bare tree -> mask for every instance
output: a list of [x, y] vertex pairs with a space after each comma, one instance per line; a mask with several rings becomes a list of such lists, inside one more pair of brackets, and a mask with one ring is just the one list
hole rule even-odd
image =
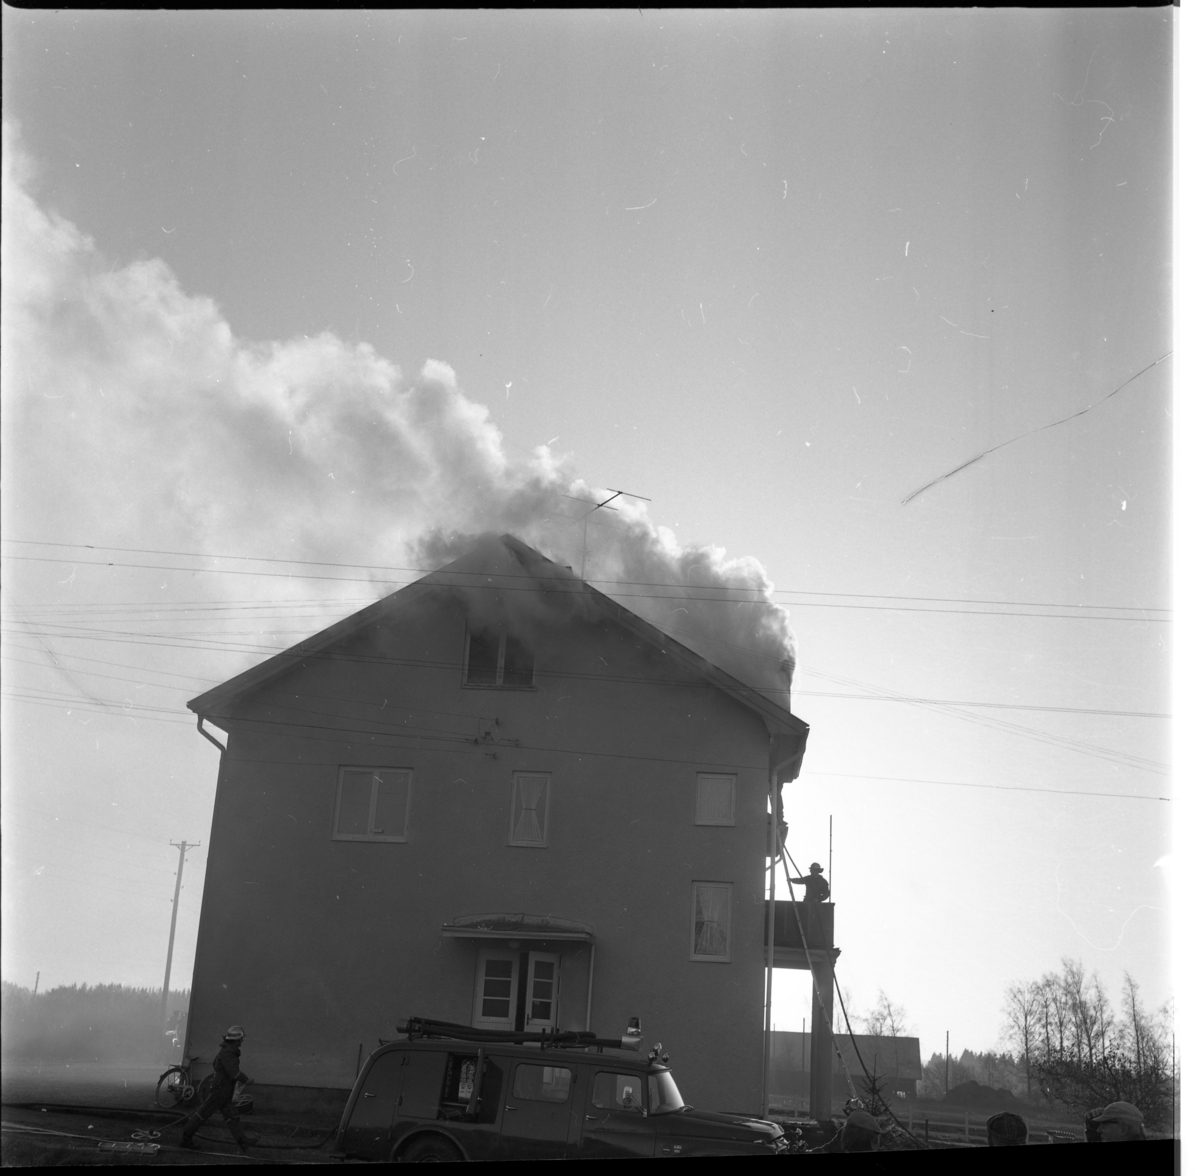
[[882, 989], [880, 988], [876, 1005], [863, 1019], [863, 1026], [867, 1034], [873, 1036], [904, 1036], [908, 1030], [905, 1022], [906, 1010], [892, 1001]]
[[1127, 971], [1124, 976], [1123, 993], [1123, 1006], [1137, 1068], [1141, 1069], [1146, 1051], [1148, 1031], [1147, 1019], [1139, 1000], [1139, 987]]
[[[853, 1010], [852, 994], [849, 988], [842, 986], [841, 991], [841, 1001], [835, 1001], [834, 1016], [834, 1031], [843, 1033], [852, 1032], [856, 1024], [862, 1020]], [[845, 1012], [841, 1011], [843, 1004]]]
[[1062, 973], [1045, 975], [1037, 984], [1012, 985], [1005, 998], [1006, 1034], [1026, 1054], [1027, 1091], [1032, 1089], [1032, 1076], [1036, 1074], [1041, 1091], [1048, 1097], [1078, 1111], [1120, 1100], [1131, 1101], [1142, 1110], [1148, 1124], [1162, 1123], [1171, 1116], [1175, 1092], [1175, 1076], [1170, 1056], [1170, 1020], [1147, 1014], [1136, 983], [1128, 974], [1123, 985], [1120, 1018], [1096, 976], [1087, 977], [1080, 962], [1064, 960]]
[[1032, 1061], [1037, 1041], [1038, 1027], [1042, 1017], [1044, 998], [1042, 987], [1036, 981], [1011, 984], [1005, 997], [1005, 1037], [1018, 1051], [1025, 1073], [1027, 1099], [1033, 1101], [1033, 1078]]

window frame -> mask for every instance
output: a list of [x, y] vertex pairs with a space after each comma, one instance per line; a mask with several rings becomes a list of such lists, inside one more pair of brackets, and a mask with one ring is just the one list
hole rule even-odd
[[[526, 983], [524, 1022], [525, 1032], [535, 1032], [544, 1028], [548, 1031], [554, 1031], [558, 1029], [559, 1005], [562, 967], [560, 954], [534, 950], [529, 950], [528, 955], [528, 969]], [[537, 962], [550, 962], [554, 970], [553, 981], [553, 992], [551, 998], [551, 1016], [549, 1021], [532, 1017], [532, 1007], [535, 999], [533, 986], [535, 982], [534, 967]]]
[[[688, 927], [689, 960], [695, 962], [728, 964], [732, 962], [732, 941], [734, 898], [734, 883], [709, 880], [693, 880], [690, 890], [690, 901]], [[728, 924], [725, 937], [725, 954], [720, 956], [712, 954], [700, 954], [696, 952], [696, 918], [699, 887], [718, 888], [727, 892]]]
[[[588, 1098], [588, 1109], [600, 1110], [611, 1113], [633, 1113], [641, 1116], [648, 1111], [648, 1075], [643, 1073], [631, 1073], [615, 1068], [596, 1068], [592, 1074], [591, 1088]], [[596, 1101], [596, 1088], [601, 1077], [606, 1076], [621, 1079], [633, 1079], [639, 1083], [639, 1101], [631, 1106], [602, 1104]]]
[[[541, 1103], [558, 1106], [570, 1106], [578, 1069], [564, 1058], [555, 1058], [551, 1060], [548, 1056], [542, 1060], [518, 1061], [514, 1067], [510, 1088], [510, 1097], [526, 1102]], [[566, 1090], [562, 1098], [549, 1098], [542, 1094], [536, 1095], [518, 1092], [518, 1084], [522, 1082], [520, 1071], [524, 1069], [540, 1069], [544, 1072], [549, 1071], [568, 1074]], [[547, 1089], [544, 1078], [541, 1085], [543, 1092]]]
[[[477, 953], [476, 974], [476, 983], [472, 1014], [472, 1026], [476, 1028], [497, 1029], [512, 1031], [516, 1018], [520, 963], [520, 952], [509, 949], [481, 946]], [[509, 996], [509, 1015], [507, 1019], [487, 1017], [482, 1013], [485, 996], [486, 964], [490, 960], [506, 960], [512, 963], [511, 984]]]
[[[335, 800], [331, 840], [344, 842], [405, 843], [408, 839], [415, 771], [411, 768], [384, 766], [358, 765], [340, 765], [338, 771], [335, 789]], [[405, 796], [403, 834], [399, 836], [384, 835], [372, 832], [375, 822], [382, 772], [397, 773], [406, 778], [406, 792]], [[347, 772], [372, 773], [372, 783], [366, 833], [342, 833], [339, 828], [345, 776]]]
[[[736, 827], [736, 795], [737, 775], [732, 773], [698, 772], [696, 779], [696, 799], [694, 825], [705, 827]], [[702, 789], [705, 781], [714, 779], [728, 781], [730, 789], [730, 819], [716, 819], [702, 817], [701, 810]]]
[[[511, 801], [507, 844], [512, 847], [529, 848], [546, 848], [548, 844], [549, 814], [552, 773], [546, 772], [513, 771]], [[520, 781], [527, 778], [539, 778], [544, 780], [544, 814], [542, 822], [542, 836], [541, 841], [517, 840], [516, 835], [518, 812], [518, 799], [520, 791]]]
[[[500, 625], [498, 633], [498, 651], [495, 682], [468, 682], [472, 628], [469, 622], [465, 627], [461, 687], [465, 689], [482, 690], [533, 691], [537, 689], [536, 678], [536, 657], [531, 668], [531, 676], [534, 680], [527, 684], [506, 683], [503, 681], [509, 633], [508, 625]], [[521, 644], [532, 654], [532, 650], [526, 643], [515, 637], [513, 638]]]

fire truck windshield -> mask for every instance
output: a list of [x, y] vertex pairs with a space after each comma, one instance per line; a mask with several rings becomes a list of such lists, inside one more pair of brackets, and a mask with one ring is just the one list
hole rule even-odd
[[667, 1113], [683, 1109], [685, 1104], [670, 1072], [662, 1069], [662, 1071], [652, 1071], [649, 1075], [649, 1111], [650, 1115]]

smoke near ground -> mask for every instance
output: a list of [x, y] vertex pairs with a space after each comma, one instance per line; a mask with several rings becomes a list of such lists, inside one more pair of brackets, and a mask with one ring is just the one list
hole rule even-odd
[[[162, 991], [114, 984], [59, 986], [39, 994], [6, 981], [0, 983], [0, 1045], [5, 1063], [19, 1061], [161, 1062], [171, 1054], [171, 1043], [163, 1028]], [[190, 992], [172, 990], [168, 997], [166, 1024], [180, 1025], [186, 1017]]]
[[[78, 227], [38, 204], [34, 166], [21, 148], [18, 130], [4, 123], [3, 348], [6, 532], [10, 537], [175, 551], [429, 569], [458, 553], [474, 533], [511, 532], [558, 561], [584, 571], [584, 514], [587, 518], [586, 575], [596, 586], [750, 684], [786, 698], [796, 655], [786, 612], [770, 601], [771, 584], [756, 559], [728, 557], [722, 548], [679, 544], [669, 530], [654, 525], [643, 503], [625, 498], [592, 512], [610, 492], [588, 486], [561, 457], [541, 446], [530, 460], [511, 457], [486, 409], [460, 390], [451, 366], [431, 359], [413, 379], [366, 344], [352, 345], [328, 333], [263, 344], [240, 340], [211, 298], [186, 293], [165, 263], [151, 257], [114, 265]], [[261, 585], [246, 577], [236, 594], [262, 599], [332, 598], [347, 591], [325, 580], [278, 578]], [[228, 584], [197, 576], [196, 599], [218, 599]], [[28, 594], [42, 591], [28, 576], [17, 585]]]

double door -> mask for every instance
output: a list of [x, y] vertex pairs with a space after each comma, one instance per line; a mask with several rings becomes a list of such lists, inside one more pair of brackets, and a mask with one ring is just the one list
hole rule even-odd
[[475, 1027], [533, 1032], [555, 1029], [558, 1021], [559, 982], [561, 960], [560, 955], [546, 952], [480, 948], [478, 956], [473, 1023]]

